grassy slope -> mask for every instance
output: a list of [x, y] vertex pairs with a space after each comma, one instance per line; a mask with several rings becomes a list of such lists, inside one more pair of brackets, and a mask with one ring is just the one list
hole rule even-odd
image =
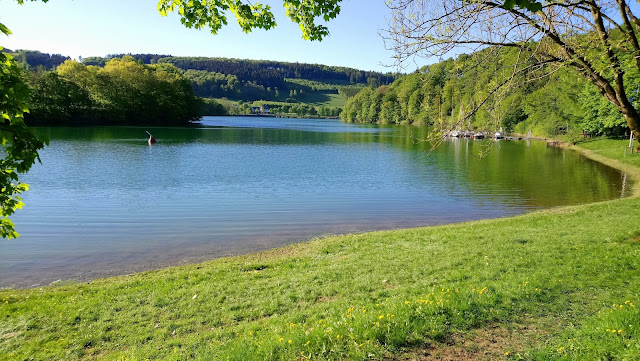
[[[265, 102], [272, 102], [279, 103], [282, 105], [287, 105], [304, 104], [317, 107], [325, 106], [327, 108], [343, 107], [346, 103], [347, 99], [341, 95], [337, 94], [315, 92], [317, 93], [306, 93], [299, 97], [299, 103], [287, 103], [283, 101], [277, 102], [279, 101], [269, 100]], [[229, 106], [238, 105], [237, 101], [225, 99], [214, 99], [225, 106]], [[263, 101], [256, 101], [254, 102], [248, 102], [253, 106], [259, 106]]]
[[[257, 359], [378, 359], [408, 348], [446, 341], [452, 334], [465, 334], [494, 325], [505, 327], [520, 323], [545, 329], [537, 338], [536, 349], [527, 349], [526, 344], [505, 344], [500, 354], [503, 359], [640, 359], [640, 269], [640, 197], [580, 206], [564, 207], [515, 217], [444, 226], [332, 237], [248, 256], [221, 259], [201, 264], [100, 280], [94, 282], [30, 290], [0, 290], [0, 358], [17, 359], [93, 359]], [[608, 153], [622, 144], [603, 141], [583, 145], [601, 154], [612, 154], [625, 164], [640, 165], [640, 156], [622, 158], [622, 152]]]
[[299, 100], [303, 103], [319, 107], [324, 106], [328, 108], [340, 107], [341, 109], [346, 103], [347, 99], [341, 95], [337, 94], [327, 93], [306, 93], [299, 97]]

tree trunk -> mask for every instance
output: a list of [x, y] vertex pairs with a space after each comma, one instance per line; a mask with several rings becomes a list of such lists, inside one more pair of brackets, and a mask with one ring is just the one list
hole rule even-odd
[[636, 148], [636, 152], [640, 153], [640, 117], [637, 111], [632, 106], [633, 111], [632, 114], [624, 113], [623, 113], [629, 127], [631, 131], [639, 142], [637, 147]]
[[[631, 103], [626, 96], [627, 95], [623, 93], [618, 96], [619, 100], [622, 100], [618, 106], [619, 111], [622, 113], [631, 131], [634, 135], [636, 139], [640, 139], [640, 115], [637, 110]], [[637, 152], [640, 152], [640, 143], [636, 149]]]

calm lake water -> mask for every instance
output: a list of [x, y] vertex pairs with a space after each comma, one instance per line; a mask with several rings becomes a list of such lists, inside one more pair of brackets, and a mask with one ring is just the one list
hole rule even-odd
[[[429, 225], [512, 215], [548, 207], [591, 202], [624, 196], [627, 186], [620, 172], [591, 161], [574, 152], [547, 147], [544, 142], [451, 140], [430, 153], [426, 128], [345, 124], [335, 120], [210, 117], [197, 126], [180, 128], [103, 127], [99, 128], [38, 128], [51, 142], [41, 153], [42, 161], [23, 178], [32, 188], [23, 198], [27, 206], [13, 217], [22, 238], [0, 242], [0, 287], [30, 287], [68, 279], [82, 280], [267, 249], [328, 234]], [[152, 148], [146, 142], [146, 129], [159, 140]], [[494, 146], [485, 159], [477, 156], [488, 143]]]

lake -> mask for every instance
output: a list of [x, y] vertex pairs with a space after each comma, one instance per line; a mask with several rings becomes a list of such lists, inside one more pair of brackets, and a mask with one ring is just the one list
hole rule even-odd
[[[426, 140], [428, 129], [424, 127], [345, 124], [335, 120], [240, 117], [205, 117], [200, 124], [179, 128], [125, 127], [72, 128], [36, 128], [37, 132], [50, 138], [50, 145], [41, 152], [42, 164], [36, 164], [23, 179], [32, 189], [23, 195], [26, 206], [12, 218], [21, 237], [14, 240], [0, 240], [0, 287], [32, 287], [60, 280], [85, 280], [263, 250], [330, 234], [431, 225], [514, 215], [545, 208], [625, 197], [629, 185], [621, 172], [589, 160], [575, 152], [549, 147], [544, 142], [512, 141], [447, 140], [433, 151]], [[159, 143], [148, 146], [145, 131], [150, 131]], [[488, 146], [492, 147], [486, 158], [477, 156]]]

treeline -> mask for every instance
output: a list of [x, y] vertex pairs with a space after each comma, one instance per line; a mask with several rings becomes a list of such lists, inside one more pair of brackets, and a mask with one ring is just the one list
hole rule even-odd
[[[255, 60], [191, 57], [174, 57], [156, 54], [132, 54], [131, 57], [145, 64], [170, 63], [185, 71], [185, 76], [191, 80], [196, 95], [206, 98], [226, 98], [245, 101], [266, 100], [278, 100], [283, 101], [287, 98], [295, 98], [292, 92], [315, 92], [329, 94], [353, 95], [363, 86], [376, 86], [389, 84], [396, 79], [395, 75], [354, 69], [343, 67], [336, 67], [314, 64], [308, 64]], [[84, 58], [82, 62], [87, 65], [104, 66], [109, 59], [123, 57], [122, 53], [103, 57]], [[296, 81], [309, 82], [305, 84], [296, 83]]]
[[35, 68], [54, 69], [59, 65], [70, 59], [70, 57], [57, 54], [53, 54], [43, 53], [39, 51], [27, 50], [22, 50], [12, 51], [8, 49], [4, 49], [1, 51], [11, 54], [19, 64], [26, 68]]
[[285, 85], [277, 82], [278, 79], [284, 81], [285, 78], [303, 79], [328, 83], [357, 84], [366, 84], [371, 81], [375, 81], [379, 84], [389, 84], [396, 78], [391, 74], [384, 74], [379, 72], [363, 71], [351, 68], [330, 66], [315, 64], [293, 63], [273, 61], [215, 58], [175, 57], [168, 57], [157, 61], [162, 62], [169, 62], [184, 70], [193, 69], [225, 74], [235, 74], [240, 80], [256, 80], [261, 79], [274, 81], [270, 84], [264, 82], [263, 85], [273, 87]]
[[[393, 74], [365, 71], [343, 67], [336, 67], [313, 64], [307, 64], [266, 61], [217, 58], [176, 57], [163, 54], [112, 54], [105, 57], [91, 57], [81, 58], [80, 62], [87, 66], [105, 67], [110, 60], [128, 56], [143, 65], [172, 64], [183, 71], [184, 77], [190, 80], [195, 94], [199, 97], [248, 101], [258, 101], [263, 100], [296, 103], [311, 99], [327, 99], [329, 94], [336, 94], [345, 99], [353, 96], [365, 86], [375, 87], [389, 84], [397, 77]], [[51, 71], [70, 58], [56, 54], [52, 55], [31, 50], [19, 50], [12, 53], [26, 69], [43, 68]], [[316, 96], [309, 97], [314, 92]]]
[[239, 101], [237, 104], [229, 105], [227, 110], [229, 114], [234, 115], [267, 114], [272, 115], [276, 115], [284, 117], [313, 117], [338, 118], [342, 109], [338, 107], [315, 106], [307, 104], [291, 104], [279, 102], [265, 101], [247, 102]]
[[[487, 130], [502, 128], [508, 132], [526, 133], [531, 130], [533, 134], [548, 136], [565, 135], [571, 137], [577, 137], [584, 132], [594, 135], [621, 135], [629, 131], [626, 122], [617, 109], [600, 95], [592, 84], [569, 68], [533, 67], [531, 71], [513, 72], [514, 65], [524, 57], [515, 49], [488, 49], [469, 55], [464, 55], [422, 68], [415, 73], [402, 77], [390, 85], [363, 89], [348, 101], [341, 115], [343, 121], [391, 124], [430, 124], [443, 129], [452, 128]], [[636, 95], [640, 78], [636, 71], [627, 73], [626, 84]], [[507, 84], [496, 91], [496, 84]]]
[[172, 55], [150, 54], [110, 54], [105, 57], [88, 57], [79, 59], [83, 64], [104, 67], [109, 60], [116, 58], [121, 58], [128, 55], [138, 61], [148, 65], [157, 63], [159, 59], [169, 57]]
[[194, 95], [190, 81], [184, 77], [181, 70], [170, 64], [145, 65], [128, 56], [121, 58], [114, 58], [105, 63], [104, 67], [90, 66], [71, 60], [67, 60], [58, 66], [55, 71], [35, 70], [28, 73], [31, 90], [30, 111], [24, 118], [29, 125], [92, 125], [103, 124], [118, 125], [131, 124], [178, 125], [198, 120], [203, 109], [202, 101]]

